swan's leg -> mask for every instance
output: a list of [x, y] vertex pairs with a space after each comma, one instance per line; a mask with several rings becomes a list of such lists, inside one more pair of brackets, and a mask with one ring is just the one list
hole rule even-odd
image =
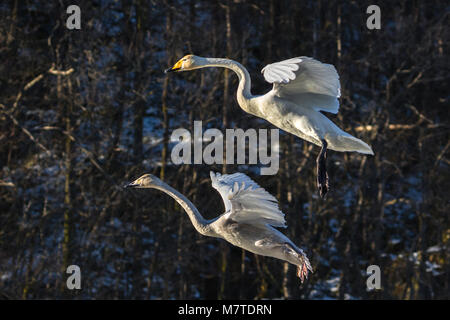
[[299, 277], [302, 284], [308, 277], [308, 273], [309, 271], [313, 272], [312, 268], [308, 259], [304, 252], [301, 249], [293, 247], [290, 243], [285, 243], [280, 246], [286, 256], [285, 260], [297, 266], [297, 277]]
[[328, 176], [326, 168], [327, 143], [323, 138], [322, 141], [322, 147], [316, 161], [317, 165], [317, 181], [320, 197], [324, 198], [326, 195], [329, 189]]
[[298, 278], [300, 278], [301, 283], [303, 284], [304, 280], [308, 278], [308, 271], [306, 263], [304, 263], [300, 266], [297, 266], [297, 274], [296, 274]]

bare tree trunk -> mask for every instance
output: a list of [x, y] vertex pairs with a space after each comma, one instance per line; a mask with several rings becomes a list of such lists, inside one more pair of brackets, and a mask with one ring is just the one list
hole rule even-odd
[[266, 42], [267, 50], [265, 57], [267, 63], [272, 63], [273, 56], [274, 36], [276, 26], [275, 25], [275, 1], [273, 0], [269, 0], [269, 10], [268, 27], [266, 31], [268, 32], [268, 41]]
[[313, 57], [317, 58], [318, 56], [318, 48], [320, 41], [320, 28], [321, 22], [320, 18], [321, 16], [320, 14], [321, 2], [322, 1], [318, 0], [314, 2], [314, 10], [313, 31]]
[[341, 5], [338, 1], [337, 6], [337, 15], [336, 20], [337, 18], [336, 25], [337, 30], [336, 35], [336, 46], [337, 58], [337, 62], [336, 67], [339, 69], [342, 53], [342, 39], [341, 41], [342, 33], [341, 21], [342, 19], [341, 14], [342, 8], [341, 10]]
[[[229, 251], [227, 246], [223, 243], [221, 243], [221, 267], [220, 269], [221, 273], [221, 277], [218, 298], [220, 300], [224, 298], [225, 286], [227, 270], [227, 263], [228, 255]], [[230, 104], [229, 93], [229, 85], [230, 79], [229, 74], [229, 70], [225, 68], [224, 77], [224, 89], [223, 104], [222, 123], [224, 130], [228, 127], [227, 115], [228, 105]], [[231, 31], [231, 14], [230, 1], [228, 0], [226, 5], [224, 5], [225, 12], [226, 26], [226, 42], [227, 58], [230, 58], [232, 54]], [[223, 152], [223, 161], [222, 172], [223, 174], [227, 173], [226, 152]]]
[[[135, 50], [133, 55], [134, 59], [134, 68], [135, 74], [134, 76], [135, 90], [139, 92], [141, 90], [144, 70], [143, 71], [142, 60], [140, 56], [143, 49], [143, 23], [144, 15], [141, 13], [144, 9], [143, 2], [139, 1], [137, 5], [135, 5], [136, 17], [136, 24], [134, 42], [134, 48]], [[145, 111], [145, 101], [140, 95], [136, 100], [133, 106], [133, 118], [134, 140], [134, 156], [139, 163], [142, 160], [143, 154], [143, 123]]]
[[[71, 142], [72, 129], [70, 117], [72, 112], [72, 100], [63, 101], [63, 92], [62, 75], [58, 74], [57, 77], [57, 99], [60, 110], [63, 110], [66, 134], [65, 137], [65, 152], [64, 156], [65, 172], [64, 197], [64, 205], [65, 209], [64, 213], [63, 232], [63, 243], [62, 247], [63, 255], [62, 273], [64, 276], [67, 267], [72, 264], [72, 232], [73, 234], [72, 217], [71, 181], [72, 161], [71, 163], [72, 150], [72, 140]], [[68, 81], [69, 89], [71, 92], [71, 84], [70, 79]], [[63, 293], [65, 288], [65, 283], [63, 280], [62, 285]], [[59, 61], [59, 52], [57, 48], [57, 61]], [[60, 63], [56, 65], [60, 67]]]
[[[224, 74], [224, 93], [223, 97], [222, 120], [222, 125], [225, 130], [228, 124], [227, 118], [227, 114], [229, 103], [230, 105], [229, 92], [230, 75], [228, 69], [225, 69]], [[232, 53], [231, 32], [231, 14], [230, 1], [228, 0], [226, 5], [224, 7], [225, 11], [226, 27], [226, 51], [227, 53], [226, 58], [231, 58]], [[226, 164], [227, 166], [226, 159], [226, 151], [223, 154], [223, 161], [222, 174], [227, 172]]]
[[[169, 81], [169, 77], [167, 74], [164, 79], [161, 100], [162, 104], [163, 126], [163, 145], [161, 155], [161, 161], [160, 177], [163, 181], [165, 176], [165, 171], [167, 160], [168, 147], [169, 133], [169, 121], [167, 107], [167, 100]], [[172, 32], [172, 11], [170, 10], [167, 15], [165, 28], [167, 38], [170, 39]], [[172, 45], [171, 41], [168, 41], [168, 46], [167, 50], [169, 54], [167, 58], [167, 63], [169, 66], [172, 61], [171, 52]], [[168, 8], [171, 4], [171, 1], [167, 0], [165, 3]]]

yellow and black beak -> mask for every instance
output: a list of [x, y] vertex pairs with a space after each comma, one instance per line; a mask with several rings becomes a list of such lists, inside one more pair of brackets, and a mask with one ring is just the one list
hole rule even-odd
[[182, 66], [182, 61], [183, 63], [182, 59], [180, 60], [172, 67], [165, 70], [165, 73], [174, 72], [180, 70], [181, 70]]

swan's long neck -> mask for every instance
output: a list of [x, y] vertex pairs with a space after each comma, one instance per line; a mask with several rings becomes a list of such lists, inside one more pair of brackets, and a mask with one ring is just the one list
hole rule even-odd
[[237, 92], [237, 99], [240, 106], [246, 111], [248, 111], [249, 105], [249, 100], [253, 97], [251, 93], [251, 79], [249, 74], [245, 67], [239, 63], [235, 61], [229, 59], [221, 58], [203, 58], [202, 67], [222, 67], [230, 69], [236, 73], [239, 79], [239, 84]]
[[215, 235], [210, 225], [210, 221], [203, 218], [203, 217], [192, 202], [179, 192], [165, 183], [160, 186], [153, 186], [151, 187], [161, 191], [167, 194], [179, 203], [188, 215], [191, 222], [197, 231], [203, 235], [211, 236]]

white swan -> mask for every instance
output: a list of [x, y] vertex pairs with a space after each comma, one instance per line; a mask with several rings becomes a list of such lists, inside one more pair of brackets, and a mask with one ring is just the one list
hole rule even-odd
[[298, 247], [288, 238], [274, 227], [286, 227], [284, 215], [279, 209], [276, 199], [247, 176], [241, 173], [226, 175], [210, 172], [213, 187], [221, 194], [225, 207], [225, 212], [217, 218], [209, 220], [204, 219], [195, 206], [183, 195], [156, 177], [147, 173], [124, 187], [129, 188], [154, 188], [166, 193], [179, 203], [187, 213], [195, 229], [201, 234], [207, 236], [221, 238], [238, 247], [259, 255], [272, 257], [286, 261], [297, 266], [297, 275], [303, 284], [304, 279], [308, 277], [308, 271], [313, 271], [308, 259], [303, 250]]
[[339, 109], [340, 86], [339, 77], [333, 65], [323, 63], [308, 57], [298, 57], [267, 65], [262, 71], [266, 81], [273, 84], [272, 90], [265, 94], [256, 96], [250, 93], [251, 81], [248, 71], [239, 63], [230, 59], [218, 58], [205, 58], [192, 55], [186, 55], [171, 68], [167, 69], [166, 72], [185, 71], [208, 67], [224, 67], [232, 70], [239, 76], [239, 84], [237, 92], [237, 101], [243, 110], [258, 117], [265, 119], [278, 127], [303, 139], [322, 147], [317, 160], [317, 180], [320, 196], [324, 197], [329, 189], [326, 168], [326, 153], [327, 149], [343, 152], [350, 151], [374, 155], [371, 147], [364, 142], [343, 131], [319, 111], [337, 113]]

